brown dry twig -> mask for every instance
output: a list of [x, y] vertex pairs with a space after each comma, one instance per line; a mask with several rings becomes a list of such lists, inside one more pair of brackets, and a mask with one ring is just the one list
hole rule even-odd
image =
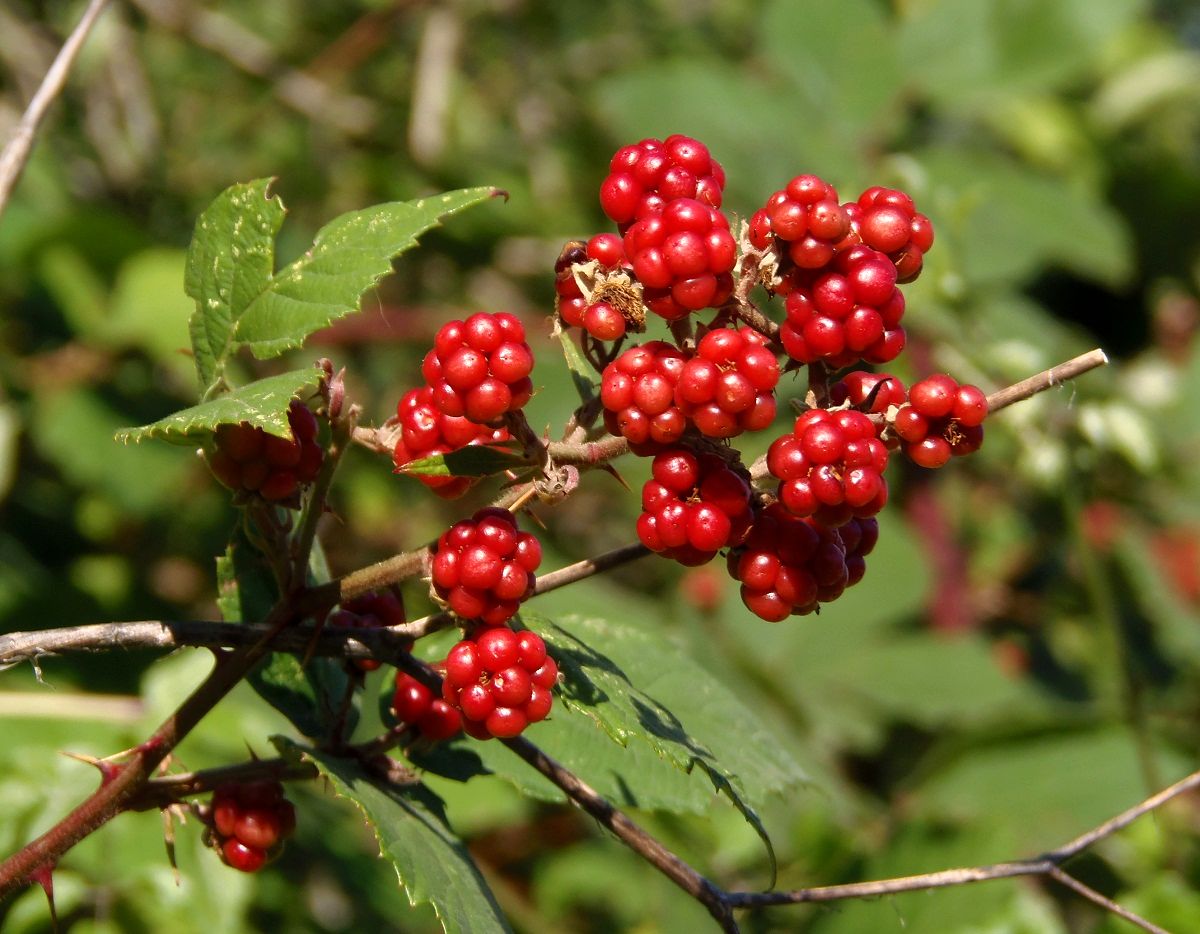
[[79, 22], [62, 47], [17, 126], [13, 136], [0, 154], [0, 216], [2, 214], [31, 154], [36, 135], [50, 107], [62, 91], [68, 75], [96, 21], [107, 5], [108, 0], [91, 0]]

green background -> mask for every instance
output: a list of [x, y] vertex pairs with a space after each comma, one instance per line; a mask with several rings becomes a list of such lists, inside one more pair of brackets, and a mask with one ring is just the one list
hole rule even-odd
[[[273, 174], [287, 208], [280, 259], [298, 257], [320, 225], [343, 211], [462, 187], [497, 185], [510, 199], [476, 208], [424, 239], [353, 315], [278, 366], [300, 368], [321, 354], [348, 368], [349, 391], [378, 425], [419, 378], [419, 356], [442, 321], [479, 309], [516, 311], [527, 322], [538, 361], [530, 422], [558, 427], [570, 412], [571, 383], [548, 336], [553, 262], [563, 241], [608, 229], [595, 197], [612, 151], [644, 137], [684, 132], [705, 140], [728, 173], [725, 209], [744, 218], [795, 173], [819, 172], [849, 200], [871, 183], [907, 189], [938, 230], [923, 276], [908, 291], [909, 349], [895, 369], [906, 380], [940, 369], [991, 390], [1099, 345], [1114, 364], [996, 416], [981, 454], [929, 476], [893, 467], [893, 495], [865, 581], [819, 615], [769, 626], [746, 613], [719, 565], [691, 572], [650, 560], [537, 600], [538, 614], [600, 616], [671, 640], [691, 677], [724, 685], [811, 780], [752, 800], [774, 842], [785, 888], [852, 881], [1030, 855], [1058, 845], [1195, 768], [1200, 677], [1200, 354], [1196, 353], [1200, 243], [1200, 11], [1194, 3], [1126, 0], [775, 0], [771, 2], [293, 2], [198, 5], [190, 25], [157, 0], [113, 5], [92, 35], [0, 225], [0, 630], [17, 631], [116, 619], [214, 618], [215, 567], [235, 514], [193, 451], [152, 443], [122, 448], [112, 434], [195, 402], [183, 287], [184, 253], [196, 215], [227, 185]], [[411, 908], [356, 812], [317, 784], [295, 790], [300, 834], [271, 870], [246, 879], [203, 850], [195, 820], [176, 829], [181, 885], [166, 863], [158, 814], [125, 815], [68, 854], [55, 878], [62, 929], [73, 931], [428, 930], [433, 914]], [[678, 931], [704, 923], [704, 912], [575, 811], [489, 778], [431, 783], [517, 931]], [[11, 852], [92, 787], [93, 773], [58, 750], [103, 755], [133, 744], [203, 676], [203, 657], [125, 652], [45, 661], [0, 674], [0, 851]], [[743, 916], [751, 931], [1116, 932], [1123, 925], [1054, 886], [1025, 881]], [[447, 506], [383, 460], [355, 450], [336, 489], [325, 544], [336, 574], [422, 543], [496, 491], [488, 485]], [[1195, 811], [1182, 803], [1138, 824], [1071, 865], [1084, 881], [1172, 931], [1200, 929]], [[727, 888], [765, 887], [767, 864], [755, 833], [698, 772], [636, 817]], [[6, 137], [81, 4], [16, 0], [0, 10], [0, 140]], [[595, 473], [563, 507], [540, 510], [548, 569], [631, 540], [638, 502], [611, 477]], [[248, 689], [236, 691], [179, 751], [181, 768], [238, 761], [290, 727]], [[43, 896], [33, 890], [0, 905], [5, 931], [49, 931]], [[725, 762], [749, 777], [763, 764], [738, 756], [736, 722], [727, 730]], [[618, 470], [635, 490], [645, 465], [621, 462]], [[417, 585], [408, 592], [410, 616], [425, 612]], [[278, 371], [246, 358], [244, 378]], [[670, 675], [679, 662], [667, 651], [652, 662]]]

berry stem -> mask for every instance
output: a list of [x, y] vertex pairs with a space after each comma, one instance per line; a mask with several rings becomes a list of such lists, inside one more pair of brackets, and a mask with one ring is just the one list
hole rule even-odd
[[722, 890], [644, 830], [625, 814], [570, 771], [522, 736], [500, 741], [524, 761], [555, 784], [578, 806], [692, 897], [700, 901], [725, 932], [737, 932], [739, 928], [732, 914], [733, 908]]
[[1014, 403], [1030, 398], [1034, 395], [1075, 378], [1093, 369], [1107, 364], [1110, 360], [1102, 349], [1096, 348], [1019, 382], [992, 393], [987, 397], [990, 415]]
[[280, 593], [298, 592], [305, 586], [310, 558], [320, 520], [325, 513], [327, 496], [342, 455], [353, 437], [359, 409], [353, 405], [348, 407], [345, 416], [331, 420], [332, 437], [319, 471], [304, 507], [297, 532], [293, 539], [290, 554], [290, 578], [287, 582], [288, 588]]

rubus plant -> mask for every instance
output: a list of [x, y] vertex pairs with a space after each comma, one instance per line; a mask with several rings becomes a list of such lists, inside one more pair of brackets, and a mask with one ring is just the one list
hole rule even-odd
[[[736, 911], [1021, 875], [1049, 875], [1090, 898], [1097, 894], [1059, 868], [1064, 860], [1200, 780], [1194, 776], [1052, 854], [968, 871], [793, 891], [733, 891], [705, 877], [627, 816], [614, 802], [637, 802], [641, 770], [678, 776], [697, 770], [734, 803], [775, 859], [756, 801], [801, 780], [801, 769], [760, 724], [755, 711], [638, 622], [545, 618], [525, 606], [540, 595], [653, 553], [691, 567], [722, 559], [750, 615], [774, 623], [817, 612], [864, 578], [888, 498], [887, 469], [899, 459], [929, 469], [981, 447], [985, 420], [1006, 406], [1106, 362], [1098, 350], [989, 395], [946, 374], [929, 375], [910, 386], [870, 367], [895, 361], [905, 346], [903, 285], [917, 278], [933, 242], [933, 225], [903, 192], [874, 186], [844, 205], [832, 184], [812, 174], [797, 174], [744, 221], [726, 212], [723, 169], [700, 141], [679, 134], [626, 146], [613, 155], [599, 201], [615, 228], [566, 245], [553, 267], [556, 301], [550, 329], [580, 394], [555, 441], [531, 428], [523, 408], [538, 387], [536, 324], [504, 311], [477, 311], [444, 323], [391, 417], [372, 428], [329, 359], [245, 382], [245, 353], [264, 361], [302, 347], [309, 336], [358, 308], [360, 299], [428, 229], [501, 193], [481, 187], [351, 212], [330, 222], [295, 263], [275, 269], [275, 239], [285, 212], [266, 179], [232, 186], [200, 215], [189, 250], [184, 287], [196, 304], [189, 324], [201, 402], [120, 436], [125, 442], [157, 439], [197, 448], [239, 511], [226, 552], [217, 559], [219, 623], [122, 625], [121, 644], [207, 645], [217, 657], [212, 671], [145, 742], [97, 764], [101, 786], [59, 822], [0, 864], [0, 895], [48, 879], [72, 846], [126, 809], [192, 809], [225, 863], [244, 871], [260, 870], [296, 826], [280, 783], [322, 779], [361, 810], [413, 902], [430, 902], [446, 930], [506, 929], [501, 910], [421, 773], [465, 780], [532, 769], [702, 905], [723, 930], [737, 930]], [[317, 535], [344, 453], [359, 444], [448, 500], [481, 483], [496, 482], [495, 500], [434, 535], [428, 545], [334, 577]], [[535, 529], [592, 477], [624, 458], [652, 457], [632, 543], [547, 573]], [[292, 722], [296, 734], [271, 738], [279, 755], [183, 776], [159, 773], [191, 730], [243, 679]], [[0, 636], [0, 664], [103, 643], [99, 626], [50, 637], [45, 632]], [[438, 612], [409, 622], [394, 587], [424, 577]], [[627, 671], [657, 674], [668, 664], [689, 686], [685, 695], [642, 686]], [[353, 727], [368, 704], [387, 711], [379, 734], [355, 739]], [[764, 431], [774, 436], [761, 458], [743, 457], [743, 438]], [[442, 658], [426, 637], [451, 628], [460, 636]], [[635, 740], [656, 753], [648, 760], [622, 758]], [[363, 675], [383, 664], [397, 669], [382, 682]]]

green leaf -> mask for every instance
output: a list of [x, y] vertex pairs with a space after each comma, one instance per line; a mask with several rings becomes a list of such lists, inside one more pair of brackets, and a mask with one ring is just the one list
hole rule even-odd
[[500, 194], [493, 188], [483, 187], [459, 190], [415, 201], [388, 203], [341, 215], [321, 229], [307, 253], [273, 277], [235, 323], [236, 342], [248, 346], [257, 358], [265, 359], [301, 345], [309, 335], [358, 308], [360, 296], [390, 271], [392, 259], [416, 245], [419, 235], [438, 225], [442, 219]]
[[101, 393], [81, 384], [57, 393], [39, 393], [33, 397], [32, 417], [28, 420], [29, 431], [41, 457], [55, 465], [67, 480], [83, 490], [101, 494], [129, 515], [146, 516], [162, 510], [173, 502], [192, 467], [191, 458], [181, 451], [162, 448], [140, 451], [122, 448], [112, 442], [113, 435], [130, 414], [111, 407]]
[[937, 0], [906, 6], [898, 36], [898, 46], [908, 80], [935, 102], [958, 109], [977, 111], [1006, 97], [1050, 92], [1087, 75], [1104, 54], [1104, 49], [1143, 9], [1145, 0], [1061, 0], [1051, 3], [1035, 0]]
[[1115, 210], [1105, 202], [1102, 193], [1049, 175], [1035, 174], [1011, 160], [986, 149], [943, 146], [916, 152], [915, 156], [938, 185], [936, 200], [940, 236], [959, 247], [960, 273], [975, 287], [989, 283], [1010, 286], [1051, 267], [1059, 267], [1079, 276], [1115, 288], [1127, 282], [1133, 267], [1132, 244], [1129, 230]]
[[265, 178], [230, 187], [214, 200], [197, 221], [188, 253], [184, 284], [186, 293], [196, 301], [196, 309], [189, 320], [193, 351], [203, 399], [207, 398], [221, 382], [226, 362], [235, 349], [234, 332], [240, 316], [270, 282], [274, 269], [274, 241], [286, 212], [280, 199], [267, 195], [272, 179]]
[[366, 772], [359, 762], [299, 747], [279, 737], [274, 740], [281, 753], [312, 761], [337, 795], [350, 799], [372, 826], [382, 855], [392, 862], [411, 905], [431, 904], [447, 934], [466, 932], [509, 931], [508, 925], [484, 879], [463, 844], [448, 827], [442, 802], [421, 784], [403, 785], [386, 782]]
[[517, 451], [510, 447], [489, 444], [485, 445], [470, 445], [455, 451], [410, 461], [399, 468], [397, 472], [415, 476], [448, 477], [454, 476], [485, 477], [527, 465], [528, 461]]
[[206, 436], [223, 424], [249, 423], [273, 435], [290, 438], [292, 433], [286, 415], [292, 399], [310, 397], [316, 390], [324, 375], [319, 367], [287, 372], [260, 380], [192, 407], [174, 413], [148, 425], [116, 431], [116, 439], [123, 442], [139, 442], [147, 438], [155, 438], [178, 444], [193, 444], [197, 438]]
[[567, 366], [573, 382], [582, 402], [586, 403], [595, 398], [597, 386], [595, 379], [595, 372], [576, 343], [568, 330], [561, 328], [556, 328], [556, 337], [561, 346]]
[[843, 0], [835, 4], [825, 3], [803, 4], [788, 0], [773, 0], [763, 12], [760, 29], [762, 51], [774, 68], [791, 80], [797, 96], [803, 97], [815, 111], [822, 112], [831, 125], [848, 129], [847, 140], [867, 131], [878, 118], [895, 115], [895, 99], [905, 84], [897, 63], [891, 17], [874, 0]]
[[[558, 624], [531, 613], [522, 613], [523, 621], [545, 639], [564, 676], [557, 695], [563, 704], [592, 719], [602, 732], [624, 747], [642, 741], [657, 755], [685, 773], [699, 768], [718, 792], [726, 794], [764, 841], [773, 862], [770, 842], [754, 810], [769, 793], [787, 790], [807, 780], [803, 770], [762, 725], [762, 720], [711, 674], [681, 653], [678, 647], [656, 633], [613, 621], [570, 617]], [[753, 767], [735, 771], [751, 762]]]
[[[1083, 732], [1026, 737], [970, 750], [916, 788], [909, 797], [914, 813], [936, 821], [955, 820], [967, 823], [989, 820], [1017, 841], [1022, 850], [1035, 852], [1056, 846], [1143, 799], [1147, 793], [1145, 772], [1139, 761], [1139, 743], [1129, 730], [1108, 728]], [[1177, 780], [1191, 769], [1187, 759], [1156, 744], [1151, 751], [1163, 783]], [[1071, 780], [1079, 776], [1088, 776], [1085, 782]]]
[[[645, 742], [632, 742], [626, 746], [597, 740], [595, 720], [575, 707], [558, 703], [547, 720], [530, 727], [525, 735], [571, 771], [587, 780], [596, 791], [620, 807], [662, 811], [674, 814], [705, 814], [712, 808], [714, 794], [711, 783], [686, 772], [662, 758]], [[499, 743], [464, 740], [409, 752], [413, 762], [426, 771], [462, 783], [480, 775], [491, 774], [501, 777], [529, 798], [554, 803], [566, 803], [566, 796], [560, 789]]]

